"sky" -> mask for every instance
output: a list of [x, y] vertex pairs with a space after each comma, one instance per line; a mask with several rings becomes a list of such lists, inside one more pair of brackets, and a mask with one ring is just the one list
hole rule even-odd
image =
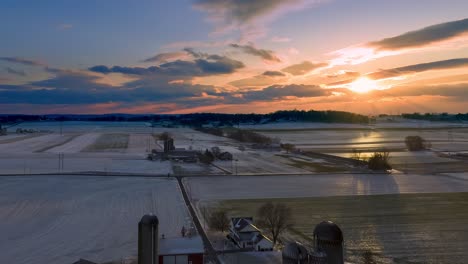
[[76, 1], [42, 0], [0, 0], [0, 114], [89, 114], [122, 113], [166, 114], [204, 112], [241, 113], [265, 113], [281, 110], [342, 110], [370, 115], [437, 112], [468, 113], [468, 1], [464, 0], [173, 0], [84, 0]]

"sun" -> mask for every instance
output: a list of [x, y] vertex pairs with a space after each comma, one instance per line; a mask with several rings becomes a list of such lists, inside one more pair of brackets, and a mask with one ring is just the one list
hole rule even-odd
[[348, 88], [353, 91], [359, 93], [366, 93], [370, 91], [378, 89], [378, 85], [376, 81], [368, 79], [369, 78], [363, 77], [362, 77], [349, 84]]

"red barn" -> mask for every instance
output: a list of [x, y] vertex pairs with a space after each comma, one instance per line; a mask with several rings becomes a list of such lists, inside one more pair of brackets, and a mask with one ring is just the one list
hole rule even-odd
[[159, 264], [203, 264], [204, 256], [204, 248], [202, 240], [198, 235], [193, 237], [164, 238], [159, 240]]

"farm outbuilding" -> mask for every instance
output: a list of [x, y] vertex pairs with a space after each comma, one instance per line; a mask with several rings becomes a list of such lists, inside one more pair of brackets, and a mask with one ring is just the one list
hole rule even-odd
[[159, 250], [159, 264], [203, 264], [204, 256], [204, 248], [202, 240], [198, 235], [193, 237], [188, 237], [168, 238], [160, 239]]

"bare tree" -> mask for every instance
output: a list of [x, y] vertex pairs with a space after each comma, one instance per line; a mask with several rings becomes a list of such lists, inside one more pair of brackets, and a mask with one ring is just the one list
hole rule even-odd
[[286, 150], [287, 153], [291, 152], [295, 150], [295, 146], [294, 144], [286, 143], [285, 144], [281, 144], [281, 149], [282, 147], [285, 151]]
[[372, 170], [388, 170], [392, 169], [392, 167], [389, 162], [390, 157], [390, 153], [389, 152], [384, 150], [385, 151], [379, 152], [375, 152], [368, 160], [368, 168]]
[[280, 235], [286, 230], [292, 226], [292, 221], [291, 208], [285, 205], [280, 203], [275, 203], [269, 202], [264, 204], [258, 209], [257, 214], [257, 221], [259, 226], [265, 229], [267, 229], [272, 237], [274, 246], [276, 244]]
[[419, 151], [429, 149], [431, 146], [431, 144], [421, 137], [419, 136], [407, 136], [405, 139], [405, 143], [409, 151]]
[[210, 214], [207, 220], [210, 229], [219, 231], [224, 232], [228, 230], [229, 226], [229, 220], [228, 215], [226, 211], [221, 209], [215, 211], [211, 213]]

